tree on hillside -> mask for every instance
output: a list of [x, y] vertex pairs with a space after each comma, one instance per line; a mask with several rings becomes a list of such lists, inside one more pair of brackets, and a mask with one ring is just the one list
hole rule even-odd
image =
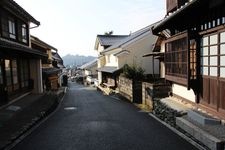
[[105, 32], [104, 35], [112, 35], [113, 33], [112, 29], [111, 31]]

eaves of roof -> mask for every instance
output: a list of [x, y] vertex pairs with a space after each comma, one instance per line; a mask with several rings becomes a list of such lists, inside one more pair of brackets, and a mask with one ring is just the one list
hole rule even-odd
[[23, 17], [27, 19], [38, 26], [40, 25], [40, 22], [38, 21], [33, 17], [24, 9], [13, 0], [2, 0], [2, 3], [9, 7], [15, 14], [18, 14]]
[[[133, 33], [129, 36], [121, 40], [108, 48], [103, 51], [102, 54], [103, 54], [107, 52], [121, 47], [126, 44], [135, 40], [142, 36], [143, 36], [149, 32], [151, 34], [152, 34], [152, 38], [156, 38], [155, 34], [154, 36], [152, 33], [151, 28], [159, 23], [160, 22], [157, 22], [153, 24], [139, 30]], [[154, 41], [156, 41], [155, 39]]]
[[99, 43], [103, 46], [110, 46], [114, 44], [122, 39], [126, 38], [127, 37], [129, 36], [127, 35], [97, 35], [97, 37], [99, 41]]
[[60, 72], [62, 70], [58, 68], [42, 68], [42, 73], [46, 75], [56, 74]]
[[26, 54], [31, 54], [41, 57], [48, 57], [47, 54], [35, 49], [33, 49], [29, 47], [15, 42], [2, 38], [0, 38], [0, 48], [3, 48], [11, 50], [15, 50], [19, 52], [28, 53]]
[[[167, 16], [166, 16], [164, 20], [161, 21], [158, 25], [154, 26], [152, 30], [155, 35], [158, 35], [159, 31], [160, 33], [161, 31], [166, 29], [169, 25], [174, 26], [174, 23], [177, 23], [177, 20], [175, 20], [179, 17], [183, 19], [186, 19], [183, 17], [185, 13], [189, 11], [190, 12], [194, 9], [198, 10], [201, 5], [203, 5], [209, 1], [207, 0], [193, 0], [187, 3], [183, 6], [180, 7], [182, 8], [177, 9], [175, 12], [171, 13]], [[192, 15], [187, 15], [190, 19], [192, 18], [194, 19]], [[197, 13], [196, 16], [198, 15]], [[199, 11], [201, 11], [200, 9]]]
[[94, 59], [94, 60], [87, 63], [79, 67], [81, 69], [87, 69], [92, 67], [96, 65], [97, 67], [97, 59]]
[[31, 42], [38, 45], [39, 46], [44, 47], [50, 49], [56, 50], [56, 51], [58, 50], [54, 47], [50, 45], [36, 37], [32, 35], [31, 36]]
[[103, 66], [105, 67], [99, 68], [96, 70], [99, 72], [104, 72], [109, 73], [113, 73], [119, 70], [117, 67], [107, 66]]

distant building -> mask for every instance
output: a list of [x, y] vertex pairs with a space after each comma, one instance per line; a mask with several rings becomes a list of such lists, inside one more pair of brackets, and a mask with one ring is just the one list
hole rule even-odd
[[[98, 69], [99, 75], [98, 73], [98, 78], [100, 82], [111, 87], [115, 87], [117, 86], [118, 78], [121, 72], [124, 65], [126, 64], [130, 66], [136, 66], [141, 68], [145, 70], [145, 74], [149, 74], [153, 75], [154, 74], [158, 76], [159, 74], [159, 61], [152, 58], [148, 59], [147, 59], [143, 57], [142, 56], [148, 53], [152, 52], [154, 46], [157, 41], [158, 37], [152, 34], [152, 30], [150, 29], [156, 24], [152, 24], [133, 33], [127, 36], [123, 36], [123, 37], [115, 41], [111, 46], [107, 46], [105, 50], [103, 45], [101, 47], [102, 48], [97, 50], [100, 52]], [[97, 40], [102, 41], [110, 43], [113, 40], [107, 39], [106, 40], [104, 36], [100, 37], [97, 37]], [[96, 48], [100, 48], [98, 47], [94, 47]]]
[[[97, 68], [98, 69], [99, 69], [105, 66], [106, 62], [106, 60], [105, 56], [100, 53], [104, 51], [104, 50], [108, 48], [117, 42], [118, 42], [122, 39], [126, 38], [129, 35], [97, 35], [96, 41], [95, 44], [95, 51], [96, 49], [98, 53]], [[102, 72], [100, 71], [98, 71], [98, 82], [101, 83], [102, 83]]]
[[95, 59], [79, 67], [80, 68], [77, 68], [82, 70], [82, 75], [84, 76], [88, 76], [97, 77], [97, 59]]
[[42, 60], [42, 73], [43, 89], [46, 90], [54, 90], [58, 89], [59, 85], [61, 85], [61, 77], [63, 69], [65, 68], [63, 64], [63, 61], [57, 52], [58, 50], [52, 46], [46, 43], [38, 38], [34, 36], [31, 36], [31, 42], [32, 48], [34, 48], [38, 50], [47, 54], [48, 56], [47, 58], [43, 59]]

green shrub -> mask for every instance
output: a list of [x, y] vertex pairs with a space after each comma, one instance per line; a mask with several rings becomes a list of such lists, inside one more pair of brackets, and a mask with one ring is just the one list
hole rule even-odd
[[123, 75], [127, 78], [131, 79], [142, 80], [144, 78], [144, 74], [145, 70], [140, 67], [139, 67], [136, 65], [129, 66], [128, 64], [125, 64], [123, 68]]

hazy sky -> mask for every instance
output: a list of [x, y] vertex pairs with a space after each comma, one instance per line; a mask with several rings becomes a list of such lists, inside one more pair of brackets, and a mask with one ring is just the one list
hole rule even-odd
[[32, 15], [36, 19], [41, 22], [41, 25], [37, 28], [31, 30], [31, 33], [47, 43], [58, 49], [61, 56], [71, 53], [70, 54], [88, 55], [97, 56], [97, 55], [94, 49], [94, 46], [97, 34], [103, 34], [107, 31], [113, 30], [115, 34], [128, 34], [135, 31], [140, 29], [157, 21], [163, 18], [165, 14], [165, 0], [14, 0]]

